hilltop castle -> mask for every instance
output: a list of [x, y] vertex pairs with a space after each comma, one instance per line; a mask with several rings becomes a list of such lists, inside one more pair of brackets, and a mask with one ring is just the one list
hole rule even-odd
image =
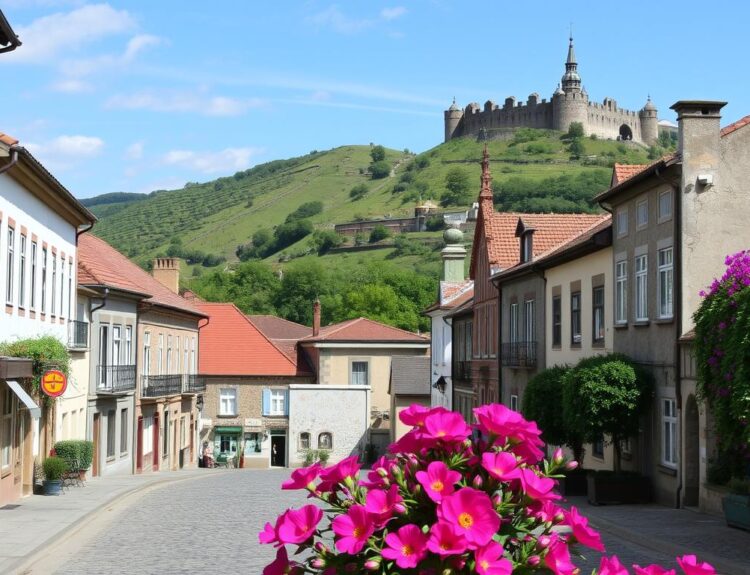
[[486, 102], [483, 109], [476, 103], [471, 103], [462, 111], [456, 104], [455, 99], [449, 109], [444, 112], [445, 142], [457, 137], [481, 134], [491, 139], [501, 137], [516, 128], [523, 127], [567, 131], [571, 123], [580, 122], [583, 126], [585, 134], [610, 139], [630, 140], [650, 145], [657, 141], [659, 129], [656, 108], [649, 98], [643, 108], [637, 112], [618, 108], [615, 99], [605, 98], [602, 104], [590, 102], [578, 72], [573, 42], [571, 35], [564, 74], [550, 101], [539, 99], [538, 93], [532, 93], [525, 104], [516, 102], [516, 97], [507, 97], [502, 108], [490, 100]]

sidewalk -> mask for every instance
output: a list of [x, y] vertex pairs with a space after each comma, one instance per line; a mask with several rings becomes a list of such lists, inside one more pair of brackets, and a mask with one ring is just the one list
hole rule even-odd
[[66, 536], [90, 515], [105, 508], [120, 498], [150, 486], [203, 476], [213, 472], [203, 469], [195, 469], [140, 475], [109, 476], [87, 480], [85, 487], [72, 487], [59, 496], [47, 496], [33, 495], [16, 502], [19, 506], [15, 508], [8, 506], [0, 509], [0, 573], [9, 573], [23, 564], [47, 545]]
[[598, 506], [590, 505], [585, 497], [569, 497], [569, 503], [579, 508], [582, 514], [589, 518], [594, 527], [637, 545], [675, 557], [687, 554], [695, 554], [701, 560], [711, 563], [721, 575], [750, 575], [750, 532], [727, 527], [723, 517], [709, 515], [686, 509], [677, 509], [656, 505], [624, 505]]

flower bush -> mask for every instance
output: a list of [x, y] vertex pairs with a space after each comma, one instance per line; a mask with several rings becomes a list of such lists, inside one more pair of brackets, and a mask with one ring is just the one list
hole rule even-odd
[[[600, 536], [575, 507], [563, 508], [554, 487], [562, 472], [576, 467], [576, 461], [566, 461], [558, 448], [551, 459], [545, 459], [539, 427], [506, 407], [496, 404], [474, 409], [477, 422], [469, 426], [459, 413], [413, 405], [399, 415], [402, 421], [413, 429], [389, 447], [389, 456], [378, 459], [364, 479], [355, 456], [328, 467], [317, 464], [293, 471], [290, 479], [282, 484], [282, 489], [304, 489], [321, 503], [284, 511], [273, 524], [267, 523], [259, 536], [260, 542], [278, 547], [276, 559], [263, 570], [264, 575], [315, 573], [325, 575], [356, 573], [443, 575], [455, 574], [506, 575], [513, 573], [551, 572], [557, 575], [575, 575], [578, 571], [573, 561], [577, 543], [603, 553], [605, 549]], [[677, 559], [686, 575], [713, 575], [713, 568], [690, 555]], [[602, 558], [598, 575], [627, 575], [616, 556]], [[656, 566], [634, 567], [637, 574], [675, 574]], [[286, 545], [296, 546], [298, 561], [290, 560]]]
[[703, 299], [695, 315], [695, 347], [698, 372], [698, 390], [700, 397], [708, 403], [714, 416], [718, 443], [724, 460], [729, 461], [731, 475], [738, 477], [746, 476], [750, 453], [750, 360], [750, 346], [746, 343], [750, 329], [750, 251], [743, 251], [725, 258], [726, 269], [722, 277], [714, 280], [708, 290], [700, 292]]

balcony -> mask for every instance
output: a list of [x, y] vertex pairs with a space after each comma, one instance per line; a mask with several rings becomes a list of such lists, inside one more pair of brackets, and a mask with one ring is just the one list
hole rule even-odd
[[183, 387], [183, 376], [180, 374], [172, 374], [168, 375], [142, 375], [142, 389], [141, 396], [145, 398], [153, 398], [181, 394]]
[[460, 382], [471, 382], [472, 378], [471, 361], [466, 360], [464, 361], [458, 361], [454, 362], [453, 367], [454, 379]]
[[70, 320], [68, 324], [69, 326], [69, 332], [68, 347], [71, 349], [85, 349], [89, 347], [88, 337], [89, 329], [89, 323], [87, 322], [75, 320]]
[[126, 393], [135, 390], [136, 384], [136, 365], [120, 365], [116, 366], [108, 365], [97, 365], [97, 393], [114, 394]]
[[533, 368], [537, 365], [536, 341], [528, 341], [524, 342], [514, 342], [502, 344], [502, 355], [501, 357], [502, 365], [506, 367]]
[[205, 378], [196, 374], [185, 374], [182, 376], [183, 380], [182, 394], [196, 394], [204, 392], [206, 389], [206, 382]]

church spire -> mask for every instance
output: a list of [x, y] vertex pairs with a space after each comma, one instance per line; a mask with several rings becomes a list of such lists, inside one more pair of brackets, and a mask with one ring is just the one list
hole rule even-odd
[[576, 60], [573, 41], [572, 31], [571, 29], [571, 34], [569, 38], [569, 46], [567, 59], [565, 64], [572, 64], [577, 65]]
[[565, 65], [566, 70], [561, 82], [563, 91], [566, 93], [573, 92], [581, 92], [581, 78], [577, 70], [577, 63], [574, 48], [572, 30], [569, 39], [569, 45], [567, 59]]

